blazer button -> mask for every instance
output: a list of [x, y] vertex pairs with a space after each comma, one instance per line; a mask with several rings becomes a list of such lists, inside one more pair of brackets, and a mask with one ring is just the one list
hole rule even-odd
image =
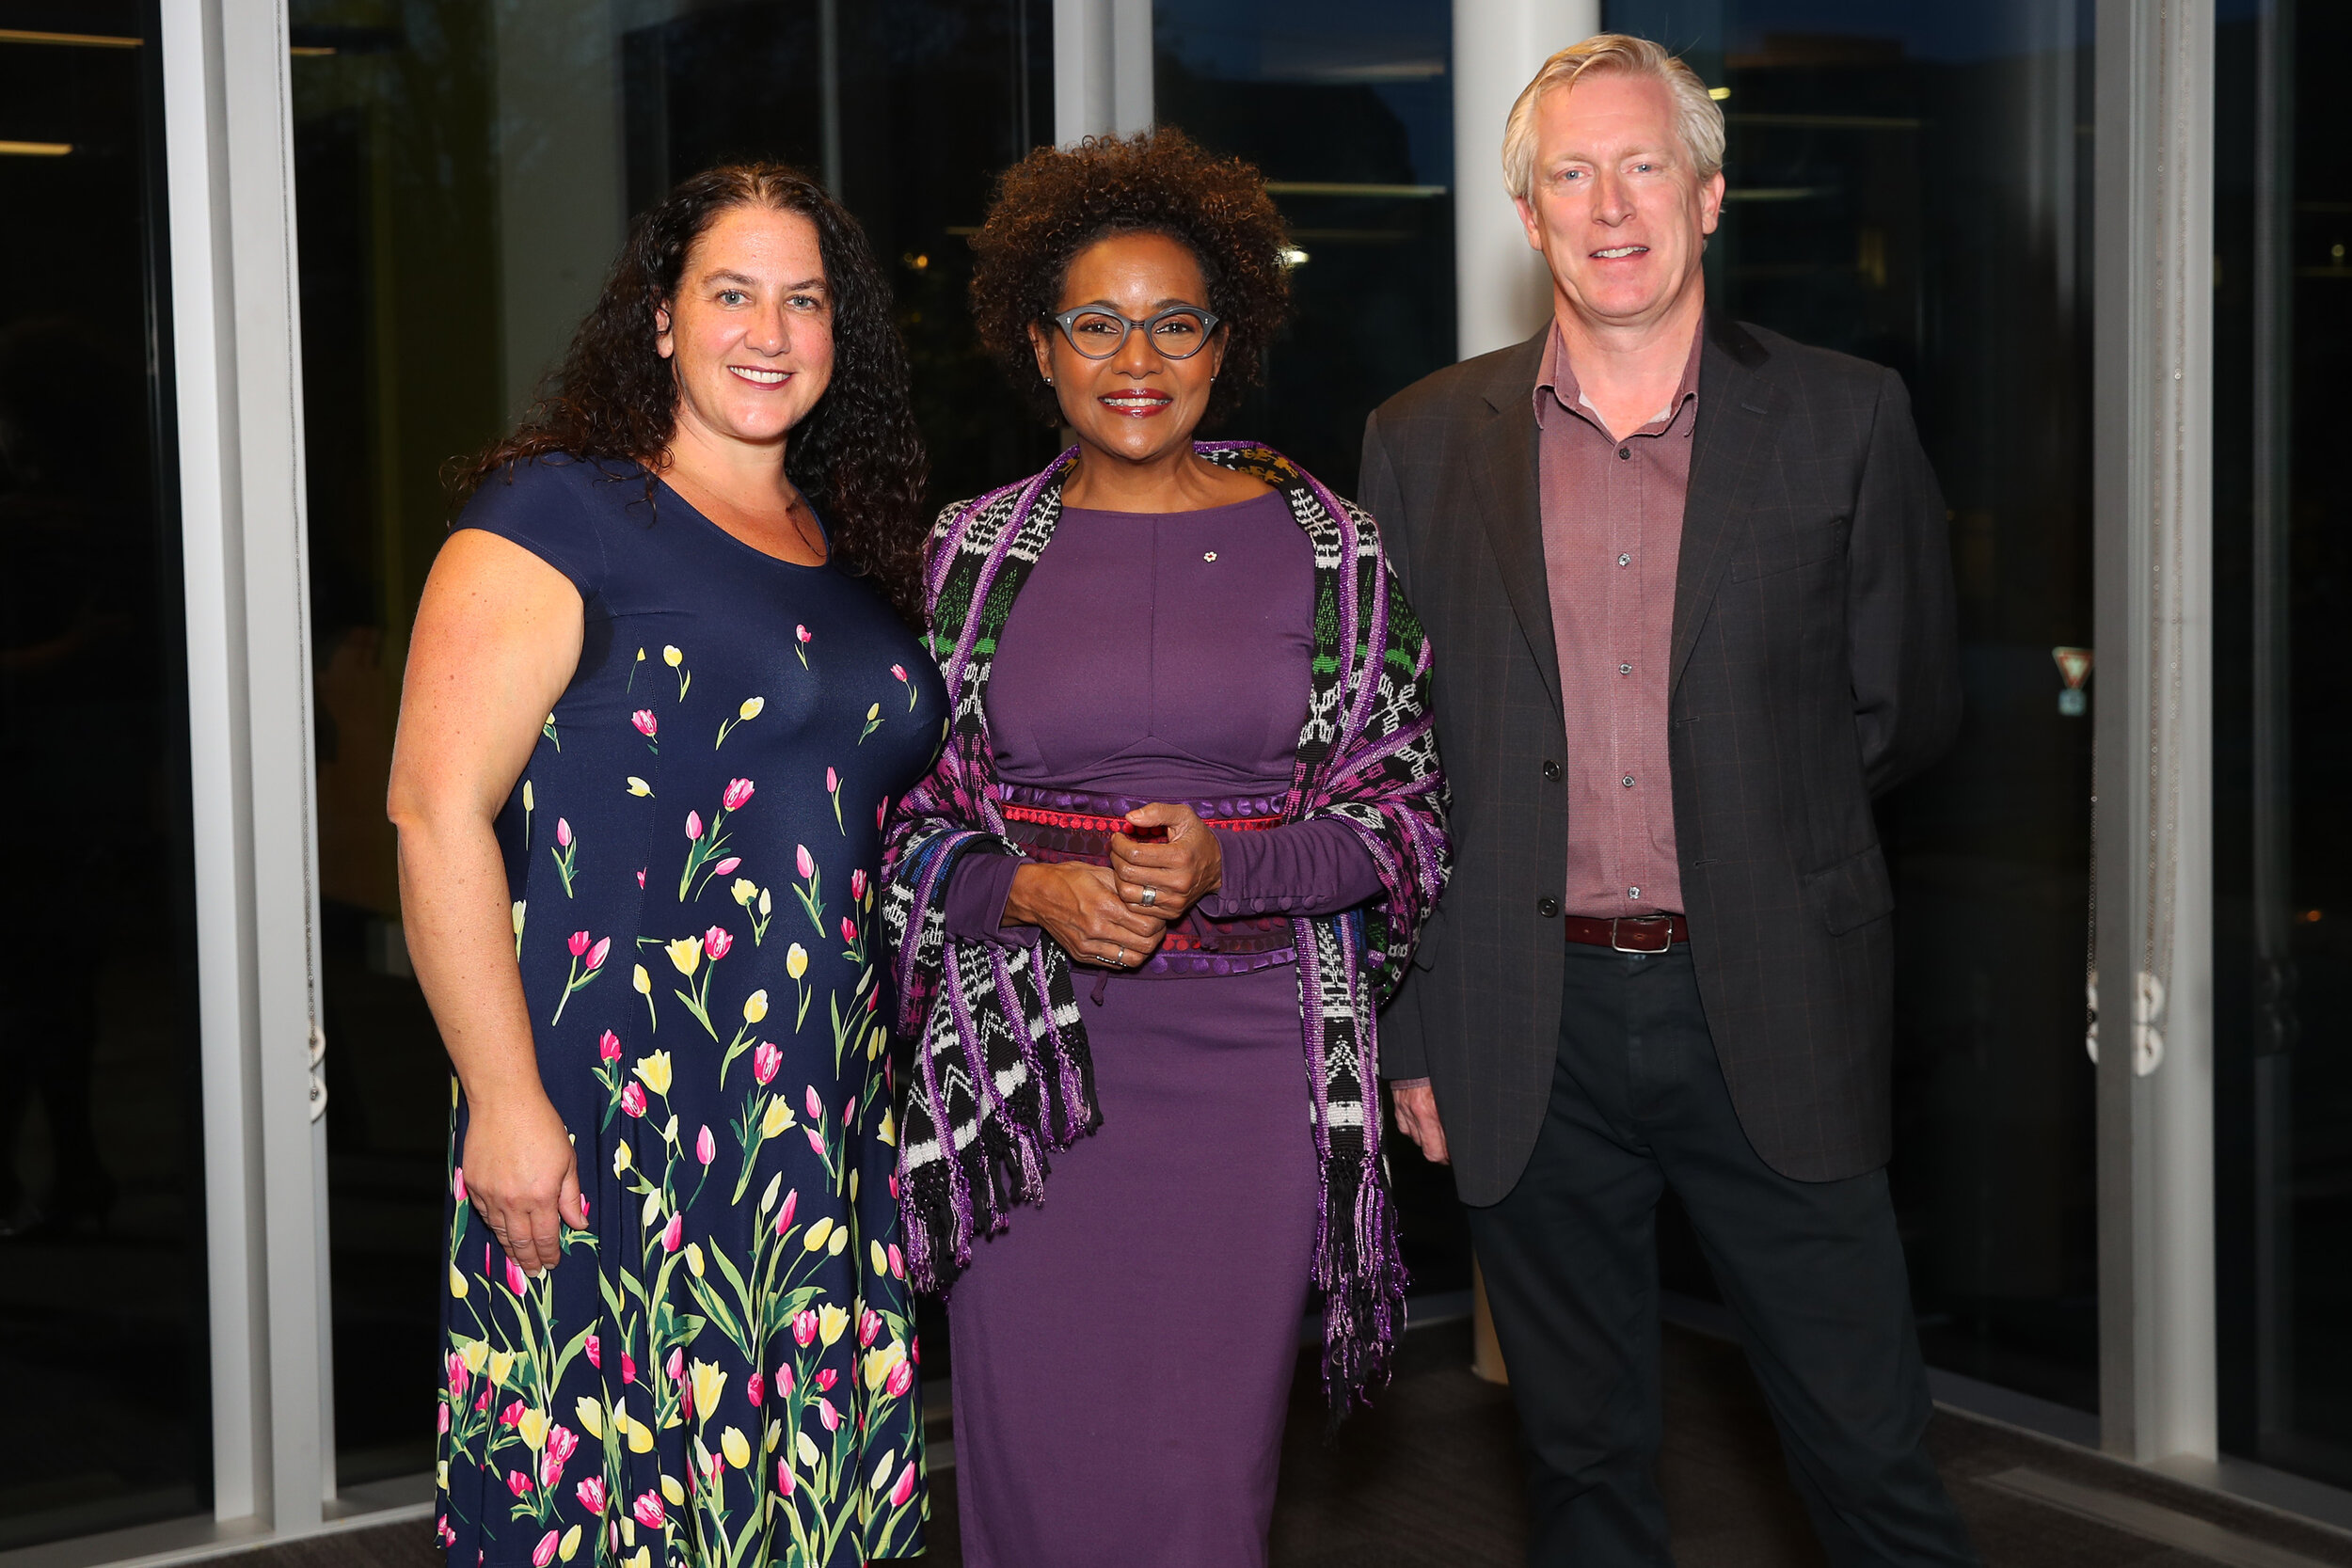
[[1561, 765], [1555, 760], [1547, 759], [1541, 764], [1541, 774], [1546, 781], [1557, 781], [1562, 775]]
[[1549, 896], [1543, 896], [1537, 900], [1538, 914], [1545, 918], [1552, 918], [1559, 915], [1561, 907], [1558, 900]]

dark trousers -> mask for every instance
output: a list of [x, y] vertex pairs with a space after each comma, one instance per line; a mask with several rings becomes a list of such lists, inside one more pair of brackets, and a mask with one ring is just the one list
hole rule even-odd
[[1774, 1417], [1790, 1471], [1833, 1564], [1973, 1564], [1979, 1561], [1923, 1443], [1931, 1406], [1913, 1322], [1905, 1267], [1883, 1172], [1819, 1184], [1779, 1176], [1756, 1154], [1739, 1124], [1716, 1057], [1686, 946], [1650, 957], [1570, 945], [1557, 1069], [1546, 1121], [1527, 1170], [1503, 1201], [1467, 1212], [1531, 1460], [1531, 1564], [1598, 1568], [1670, 1562], [1663, 1504], [1652, 1472], [1661, 1435], [1656, 1206], [1669, 1185], [1683, 1201], [1723, 1294], [1740, 1321], [1747, 1354]]

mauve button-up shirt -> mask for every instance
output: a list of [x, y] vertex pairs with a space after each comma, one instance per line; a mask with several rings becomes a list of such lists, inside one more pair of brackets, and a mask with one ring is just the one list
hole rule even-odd
[[1566, 733], [1567, 872], [1564, 910], [1567, 914], [1601, 917], [1682, 911], [1669, 767], [1669, 672], [1676, 578], [1692, 451], [1701, 350], [1696, 332], [1680, 385], [1667, 406], [1622, 440], [1613, 437], [1579, 388], [1555, 325], [1534, 393], [1539, 443], [1541, 525]]

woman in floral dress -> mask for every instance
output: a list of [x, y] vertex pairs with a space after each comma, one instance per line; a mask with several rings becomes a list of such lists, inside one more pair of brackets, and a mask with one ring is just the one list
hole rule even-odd
[[919, 1552], [925, 1506], [914, 1330], [894, 1200], [895, 1143], [873, 890], [888, 803], [932, 761], [946, 717], [939, 681], [895, 609], [910, 598], [922, 466], [885, 288], [853, 221], [812, 182], [762, 165], [699, 175], [638, 221], [548, 399], [474, 468], [475, 493], [431, 573], [414, 632], [391, 785], [409, 948], [455, 1067], [437, 1534], [452, 1565], [589, 1562], [656, 1568], [850, 1564]]

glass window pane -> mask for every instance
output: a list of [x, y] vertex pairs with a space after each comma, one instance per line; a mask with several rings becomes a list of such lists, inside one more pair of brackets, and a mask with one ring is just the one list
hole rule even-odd
[[2346, 412], [2344, 373], [2352, 324], [2352, 139], [2330, 97], [2352, 53], [2352, 19], [2339, 7], [2285, 0], [2243, 0], [2220, 7], [2217, 49], [2215, 491], [2217, 1215], [2223, 1448], [2342, 1485], [2352, 1483], [2352, 1352], [2341, 1331], [2352, 1295], [2352, 840], [2343, 804], [2352, 794], [2352, 747], [2345, 742], [2352, 677], [2343, 629], [2352, 616], [2352, 534], [2337, 473]]
[[1910, 1259], [1924, 1346], [1931, 1363], [2084, 1409], [2096, 1408], [2096, 1275], [2091, 1069], [2083, 1051], [2090, 783], [2090, 690], [2073, 696], [2057, 651], [2090, 645], [2090, 5], [2085, 0], [2013, 0], [1966, 7], [1917, 0], [1611, 0], [1608, 24], [1676, 47], [1726, 98], [1728, 200], [1707, 261], [1710, 308], [1901, 372], [1947, 500], [1960, 600], [1966, 714], [1961, 740], [1944, 763], [1880, 803], [1880, 829], [1898, 888], [1896, 1157], [1889, 1174]]
[[337, 1429], [343, 1482], [431, 1471], [449, 1073], [441, 1046], [407, 965], [384, 794], [407, 633], [423, 579], [453, 514], [445, 475], [521, 415], [598, 292], [629, 219], [683, 178], [722, 161], [782, 159], [833, 181], [893, 273], [938, 500], [968, 496], [1042, 465], [1054, 435], [1023, 420], [975, 343], [964, 301], [970, 251], [994, 173], [1051, 133], [1051, 25], [1045, 0], [901, 0], [706, 5], [681, 0], [292, 0], [294, 74], [325, 929]]
[[172, 470], [158, 55], [152, 8], [135, 0], [0, 0], [0, 203], [9, 242], [0, 245], [0, 939], [12, 959], [0, 1006], [0, 1375], [14, 1417], [0, 1433], [0, 1549], [204, 1511], [211, 1497], [210, 1417], [182, 572]]
[[1245, 156], [1259, 166], [1292, 232], [1295, 323], [1269, 354], [1264, 387], [1248, 397], [1218, 435], [1266, 440], [1343, 494], [1353, 495], [1365, 417], [1378, 403], [1454, 358], [1451, 6], [1439, 0], [1190, 0], [1154, 8], [1154, 105], [1157, 121], [1181, 128], [1213, 150]]

